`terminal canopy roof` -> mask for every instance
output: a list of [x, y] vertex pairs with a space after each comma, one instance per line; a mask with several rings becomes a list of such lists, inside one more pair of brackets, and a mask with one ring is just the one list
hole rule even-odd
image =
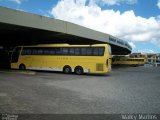
[[46, 17], [37, 15], [15, 10], [2, 7], [0, 7], [0, 46], [7, 47], [13, 47], [17, 45], [25, 45], [40, 44], [59, 43], [80, 44], [96, 44], [103, 43], [110, 44], [112, 49], [112, 54], [117, 55], [123, 55], [131, 53], [132, 48], [131, 47], [127, 42], [119, 39], [113, 36], [93, 30], [71, 23], [64, 21]]

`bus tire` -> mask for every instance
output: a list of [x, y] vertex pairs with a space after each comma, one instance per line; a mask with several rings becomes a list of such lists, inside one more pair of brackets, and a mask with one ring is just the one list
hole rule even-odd
[[67, 65], [63, 67], [63, 71], [66, 75], [67, 74], [71, 73], [71, 67]]
[[20, 64], [19, 69], [20, 70], [26, 70], [26, 66], [24, 64]]
[[76, 66], [74, 72], [78, 75], [82, 75], [84, 72], [82, 67], [81, 66], [77, 66], [77, 68]]

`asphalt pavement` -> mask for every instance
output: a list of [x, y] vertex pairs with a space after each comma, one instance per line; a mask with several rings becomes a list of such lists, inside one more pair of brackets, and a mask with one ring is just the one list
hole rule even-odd
[[[57, 72], [47, 72], [31, 71], [25, 74], [20, 71], [15, 72], [11, 71], [0, 71], [0, 113], [14, 113], [21, 114], [25, 113], [38, 114], [140, 114], [138, 113], [152, 114], [152, 113], [156, 114], [160, 113], [160, 68], [150, 67], [118, 67], [113, 69], [111, 73], [104, 75], [87, 75], [89, 74], [81, 75], [69, 74], [69, 75]], [[35, 74], [29, 74], [33, 72]]]

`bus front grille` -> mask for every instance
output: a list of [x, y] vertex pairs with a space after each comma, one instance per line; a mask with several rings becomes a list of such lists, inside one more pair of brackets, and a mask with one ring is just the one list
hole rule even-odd
[[96, 66], [96, 71], [103, 71], [103, 64], [97, 63]]

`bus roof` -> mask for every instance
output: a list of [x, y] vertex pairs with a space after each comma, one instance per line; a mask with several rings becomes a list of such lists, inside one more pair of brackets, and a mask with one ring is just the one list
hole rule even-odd
[[105, 46], [109, 44], [87, 44], [83, 45], [77, 44], [73, 45], [67, 44], [36, 44], [38, 45], [34, 45], [20, 46], [15, 46], [18, 47], [55, 47], [62, 46], [60, 47], [73, 46], [73, 47], [76, 46], [74, 47], [83, 46]]

